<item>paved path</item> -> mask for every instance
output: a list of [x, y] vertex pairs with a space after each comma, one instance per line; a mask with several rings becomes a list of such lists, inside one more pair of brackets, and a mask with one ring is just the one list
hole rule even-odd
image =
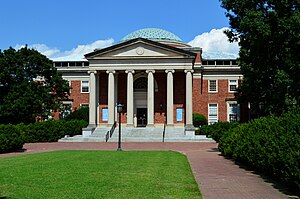
[[[123, 150], [174, 150], [186, 154], [190, 163], [196, 180], [202, 193], [204, 199], [274, 199], [289, 198], [289, 196], [274, 188], [272, 183], [266, 181], [259, 176], [250, 171], [241, 168], [230, 160], [228, 160], [221, 156], [217, 149], [217, 143], [123, 143], [122, 146]], [[60, 143], [37, 143], [25, 144], [24, 147], [27, 151], [18, 153], [0, 154], [0, 158], [17, 155], [34, 153], [57, 150], [116, 150], [118, 143]]]

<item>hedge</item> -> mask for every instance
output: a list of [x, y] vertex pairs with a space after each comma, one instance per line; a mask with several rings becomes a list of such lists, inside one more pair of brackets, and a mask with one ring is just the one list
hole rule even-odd
[[217, 123], [210, 125], [206, 125], [201, 128], [202, 134], [207, 135], [207, 137], [211, 137], [212, 138], [217, 142], [219, 142], [220, 138], [229, 130], [234, 128], [238, 126], [240, 124], [237, 122], [217, 122]]
[[286, 114], [281, 117], [275, 117], [273, 116], [265, 117], [254, 120], [247, 124], [242, 124], [231, 130], [226, 132], [221, 138], [219, 142], [219, 149], [223, 155], [233, 158], [238, 161], [242, 162], [266, 173], [278, 177], [284, 181], [295, 187], [299, 190], [300, 186], [300, 112], [294, 111]]
[[199, 127], [205, 125], [207, 125], [207, 120], [205, 116], [201, 114], [197, 113], [194, 113], [193, 116], [193, 123], [194, 127]]
[[9, 124], [1, 124], [0, 127], [0, 153], [2, 153], [19, 150], [23, 148], [24, 141], [21, 131], [13, 125]]
[[88, 124], [86, 121], [82, 120], [73, 120], [69, 121], [59, 120], [48, 120], [50, 121], [42, 122], [38, 122], [31, 124], [27, 125], [21, 124], [16, 125], [18, 129], [22, 131], [23, 132], [23, 136], [26, 143], [43, 142], [55, 142], [66, 135], [75, 136], [73, 135], [78, 135], [82, 133], [82, 128], [86, 127]]
[[83, 120], [87, 122], [89, 122], [89, 107], [81, 107], [81, 108], [76, 110], [73, 112], [72, 112], [63, 119], [67, 121], [76, 120]]

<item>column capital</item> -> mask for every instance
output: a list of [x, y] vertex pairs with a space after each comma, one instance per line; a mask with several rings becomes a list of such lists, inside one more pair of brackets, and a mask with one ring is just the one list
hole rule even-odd
[[97, 71], [95, 70], [92, 70], [88, 71], [88, 74], [95, 73], [93, 74], [97, 74]]
[[155, 70], [146, 70], [146, 73], [155, 73]]
[[125, 74], [126, 72], [127, 74], [130, 73], [134, 74], [136, 72], [133, 70], [125, 70]]
[[115, 70], [107, 70], [106, 73], [109, 74], [110, 73], [115, 74]]
[[190, 72], [193, 73], [194, 73], [194, 70], [192, 69], [188, 69], [183, 71], [186, 73]]
[[172, 72], [170, 73], [175, 73], [175, 70], [171, 69], [172, 70], [165, 70], [166, 73]]

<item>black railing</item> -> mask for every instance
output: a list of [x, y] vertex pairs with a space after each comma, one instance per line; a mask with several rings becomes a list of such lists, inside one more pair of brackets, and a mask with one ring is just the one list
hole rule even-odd
[[165, 132], [166, 124], [164, 122], [163, 134], [163, 138], [162, 142], [164, 142], [165, 138]]
[[105, 139], [106, 139], [106, 143], [109, 139], [110, 138], [111, 138], [114, 131], [116, 127], [116, 123], [115, 121], [111, 128], [106, 134]]

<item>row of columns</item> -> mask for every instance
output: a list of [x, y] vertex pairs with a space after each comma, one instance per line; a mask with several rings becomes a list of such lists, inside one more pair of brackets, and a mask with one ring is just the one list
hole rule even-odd
[[[107, 70], [108, 78], [108, 124], [111, 125], [115, 122], [115, 114], [116, 92], [115, 77], [114, 79], [115, 70]], [[97, 71], [89, 71], [90, 77], [90, 92], [89, 99], [90, 97], [89, 122], [89, 127], [96, 127], [97, 104], [96, 95], [98, 89], [96, 87], [96, 82], [99, 80], [96, 77]], [[147, 120], [147, 126], [154, 126], [154, 76], [155, 70], [145, 70], [148, 75], [147, 102]], [[167, 74], [167, 125], [171, 126], [174, 125], [174, 113], [173, 108], [174, 104], [173, 85], [173, 74], [176, 70], [164, 70]], [[133, 126], [134, 103], [133, 95], [134, 91], [133, 84], [133, 78], [134, 70], [126, 70], [127, 76], [127, 126]], [[185, 70], [186, 76], [186, 126], [192, 127], [192, 76], [193, 70]]]

